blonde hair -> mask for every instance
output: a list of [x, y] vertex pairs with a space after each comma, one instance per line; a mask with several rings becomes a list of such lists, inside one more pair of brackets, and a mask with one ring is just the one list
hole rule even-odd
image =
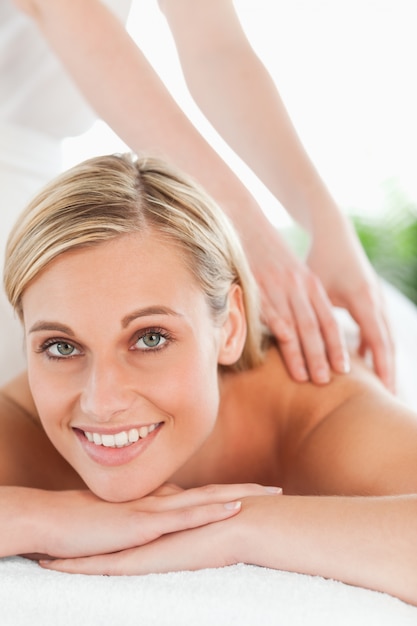
[[224, 213], [197, 184], [162, 161], [154, 158], [138, 158], [131, 155], [112, 155], [90, 159], [74, 167], [56, 178], [39, 193], [21, 215], [10, 234], [6, 250], [4, 283], [8, 299], [23, 320], [22, 297], [25, 289], [54, 258], [67, 251], [96, 244], [131, 232], [145, 232], [149, 228], [167, 237], [181, 247], [185, 261], [206, 296], [214, 319], [218, 320], [227, 311], [229, 287], [236, 282], [242, 289], [248, 328], [245, 345], [241, 357], [233, 369], [244, 369], [254, 366], [262, 360], [262, 339], [264, 330], [260, 321], [257, 289], [237, 235]]

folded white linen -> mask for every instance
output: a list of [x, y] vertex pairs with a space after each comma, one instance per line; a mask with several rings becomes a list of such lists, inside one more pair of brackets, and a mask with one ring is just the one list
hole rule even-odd
[[119, 577], [72, 575], [43, 570], [35, 563], [19, 557], [0, 559], [0, 626], [189, 626], [253, 626], [257, 624], [268, 626], [410, 626], [417, 625], [417, 609], [386, 594], [366, 590], [323, 578], [284, 572], [240, 564], [224, 568], [189, 571], [141, 576]]

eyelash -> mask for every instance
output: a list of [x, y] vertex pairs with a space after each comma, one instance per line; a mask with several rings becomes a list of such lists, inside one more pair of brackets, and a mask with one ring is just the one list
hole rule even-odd
[[43, 353], [48, 359], [57, 361], [68, 360], [73, 358], [79, 354], [73, 354], [66, 356], [63, 355], [61, 356], [52, 355], [48, 350], [53, 346], [60, 344], [66, 344], [81, 352], [81, 350], [75, 345], [69, 341], [61, 338], [49, 338], [35, 351], [38, 353]]
[[141, 331], [136, 335], [135, 341], [133, 345], [136, 346], [138, 342], [142, 339], [147, 335], [158, 335], [165, 340], [164, 341], [163, 344], [154, 347], [140, 348], [135, 349], [142, 352], [155, 352], [166, 348], [169, 343], [173, 340], [171, 333], [161, 328], [156, 327], [152, 327]]
[[[143, 352], [155, 352], [164, 349], [173, 339], [171, 334], [162, 328], [156, 328], [152, 327], [141, 331], [137, 334], [131, 350]], [[35, 351], [38, 353], [43, 353], [49, 359], [58, 361], [69, 360], [80, 355], [78, 354], [71, 354], [67, 356], [62, 355], [60, 356], [52, 355], [48, 350], [53, 346], [60, 344], [66, 344], [81, 352], [80, 348], [77, 348], [77, 346], [69, 341], [62, 338], [49, 338]], [[165, 340], [163, 343], [154, 347], [140, 348], [135, 348], [138, 342], [147, 335], [158, 335]]]

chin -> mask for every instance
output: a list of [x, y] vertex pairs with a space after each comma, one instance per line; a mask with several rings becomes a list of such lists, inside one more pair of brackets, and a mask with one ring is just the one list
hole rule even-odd
[[160, 486], [162, 482], [140, 480], [134, 481], [131, 478], [127, 480], [122, 480], [118, 477], [108, 478], [101, 480], [94, 479], [90, 480], [84, 477], [85, 482], [90, 491], [103, 500], [114, 503], [122, 503], [139, 499], [148, 495]]

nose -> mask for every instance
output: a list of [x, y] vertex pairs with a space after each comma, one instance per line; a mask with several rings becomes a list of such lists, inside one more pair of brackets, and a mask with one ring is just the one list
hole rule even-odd
[[135, 396], [134, 390], [129, 382], [130, 379], [126, 367], [123, 363], [108, 359], [95, 360], [92, 365], [81, 394], [80, 403], [80, 407], [83, 413], [95, 421], [104, 423], [109, 421], [115, 416], [127, 410], [132, 406]]

